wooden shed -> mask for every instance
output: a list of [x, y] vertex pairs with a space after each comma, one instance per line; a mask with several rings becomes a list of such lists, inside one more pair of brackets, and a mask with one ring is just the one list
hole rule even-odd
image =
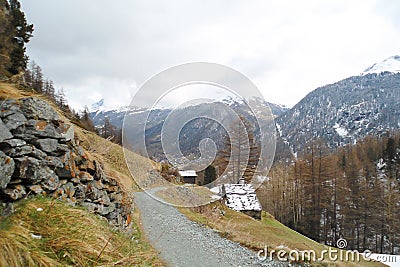
[[185, 183], [192, 184], [196, 184], [196, 180], [197, 176], [196, 171], [192, 170], [181, 170], [183, 171], [179, 171], [179, 173]]
[[257, 197], [254, 187], [251, 184], [240, 183], [236, 184], [223, 184], [210, 190], [219, 195], [225, 200], [225, 204], [230, 208], [236, 211], [242, 212], [256, 219], [261, 220], [261, 215], [262, 207]]

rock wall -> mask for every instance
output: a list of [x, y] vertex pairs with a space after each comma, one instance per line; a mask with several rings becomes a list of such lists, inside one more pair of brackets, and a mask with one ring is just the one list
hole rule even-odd
[[26, 98], [18, 100], [7, 100], [0, 102], [0, 204], [4, 205], [31, 195], [44, 195], [73, 204], [79, 204], [98, 214], [107, 218], [109, 222], [122, 228], [129, 220], [132, 209], [132, 199], [125, 196], [117, 182], [106, 175], [103, 170], [101, 163], [90, 158], [83, 148], [76, 144], [74, 136], [74, 127], [61, 121], [57, 112], [45, 101], [34, 98]]

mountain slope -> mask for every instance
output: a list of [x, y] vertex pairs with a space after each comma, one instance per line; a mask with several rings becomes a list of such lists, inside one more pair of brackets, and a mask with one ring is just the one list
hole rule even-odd
[[[218, 101], [197, 104], [173, 110], [169, 108], [160, 108], [152, 110], [147, 118], [145, 110], [138, 108], [129, 108], [124, 107], [118, 110], [105, 110], [102, 108], [103, 104], [103, 100], [93, 105], [90, 115], [94, 123], [98, 127], [102, 127], [106, 117], [114, 125], [118, 128], [122, 127], [125, 114], [129, 114], [129, 123], [130, 137], [134, 144], [134, 140], [138, 140], [137, 136], [140, 132], [139, 129], [144, 127], [144, 122], [147, 120], [146, 127], [146, 144], [149, 155], [159, 160], [166, 159], [161, 144], [161, 132], [165, 121], [169, 115], [176, 118], [188, 117], [193, 114], [208, 116], [215, 118], [219, 118], [219, 121], [228, 126], [232, 123], [228, 121], [227, 106], [251, 121], [254, 120], [250, 114], [251, 112], [248, 106], [242, 102], [234, 99], [229, 98]], [[183, 127], [180, 136], [179, 144], [184, 155], [199, 155], [198, 144], [204, 138], [210, 138], [216, 143], [218, 149], [222, 149], [223, 143], [223, 139], [226, 134], [226, 130], [216, 121], [204, 118], [199, 118], [190, 121]], [[260, 99], [252, 99], [255, 108], [253, 110], [255, 114], [260, 113], [267, 104], [270, 108], [272, 113], [276, 118], [286, 112], [287, 108], [276, 104], [268, 103]]]
[[[387, 131], [394, 130], [400, 128], [399, 112], [400, 108], [400, 56], [393, 56], [366, 69], [361, 75], [351, 77], [335, 83], [318, 88], [310, 93], [291, 109], [288, 111], [283, 107], [269, 103], [270, 108], [276, 117], [277, 128], [280, 135], [277, 141], [277, 159], [288, 158], [288, 145], [293, 154], [300, 151], [311, 141], [322, 138], [333, 148], [342, 145], [352, 143], [368, 135], [380, 135]], [[190, 122], [182, 131], [180, 143], [184, 154], [198, 154], [198, 143], [202, 137], [208, 137], [214, 140], [217, 144], [221, 143], [224, 130], [208, 131], [219, 127], [215, 123], [203, 119]], [[149, 146], [150, 155], [163, 160], [160, 136], [164, 121], [171, 111], [170, 109], [157, 109], [152, 112], [147, 125], [146, 140]], [[112, 124], [121, 127], [126, 109], [106, 111], [101, 109], [101, 102], [91, 114], [96, 126], [101, 126], [105, 117], [109, 118]], [[143, 110], [139, 109], [129, 110], [133, 115], [136, 128], [143, 127]], [[229, 100], [221, 101], [228, 105], [241, 114], [246, 114], [246, 109], [240, 102]], [[196, 108], [203, 109], [218, 113], [220, 109], [218, 102], [197, 105]], [[187, 107], [179, 111], [184, 115], [191, 107]], [[262, 101], [258, 101], [259, 105], [267, 105]]]
[[[133, 115], [134, 114], [140, 118], [140, 114], [146, 109], [138, 108], [126, 107], [122, 107], [118, 109], [113, 109], [109, 110], [104, 108], [104, 104], [105, 100], [101, 98], [101, 100], [93, 104], [90, 109], [90, 116], [94, 123], [97, 127], [101, 127], [104, 123], [104, 119], [108, 118], [112, 124], [118, 128], [122, 127], [123, 120], [126, 112], [128, 112]], [[277, 117], [289, 110], [287, 107], [277, 104], [266, 102], [257, 98], [257, 104], [264, 107], [267, 103], [270, 108], [273, 115]], [[224, 99], [222, 100], [208, 103], [212, 110], [213, 106], [222, 103], [242, 109], [244, 105], [232, 99]], [[172, 109], [170, 108], [157, 108], [152, 111], [153, 114], [158, 114], [153, 117], [159, 117], [158, 121], [162, 121]], [[254, 111], [257, 112], [257, 110]]]
[[276, 122], [280, 134], [283, 140], [288, 143], [294, 152], [301, 151], [310, 141], [322, 138], [327, 142], [330, 147], [335, 147], [350, 143], [354, 143], [358, 140], [368, 135], [380, 135], [388, 131], [400, 128], [400, 73], [382, 72], [378, 74], [374, 73], [351, 77], [333, 84], [327, 85], [319, 88], [310, 93], [290, 110], [278, 118]]

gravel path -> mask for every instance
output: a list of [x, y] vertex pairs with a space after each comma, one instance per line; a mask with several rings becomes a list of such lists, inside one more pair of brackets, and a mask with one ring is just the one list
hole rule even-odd
[[[289, 266], [281, 262], [276, 262], [260, 261], [257, 257], [256, 253], [236, 243], [222, 237], [212, 229], [206, 228], [188, 219], [175, 208], [155, 200], [142, 191], [135, 194], [135, 202], [141, 213], [141, 221], [146, 235], [150, 242], [160, 253], [160, 257], [166, 261], [171, 266], [188, 266], [192, 267], [199, 266]], [[150, 189], [154, 192], [161, 188]]]

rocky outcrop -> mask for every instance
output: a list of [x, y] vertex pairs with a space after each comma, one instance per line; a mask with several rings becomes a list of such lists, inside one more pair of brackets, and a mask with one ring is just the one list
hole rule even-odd
[[63, 122], [57, 112], [45, 101], [34, 98], [26, 98], [19, 100], [6, 100], [1, 103], [0, 110], [0, 204], [9, 203], [31, 195], [46, 195], [73, 204], [79, 204], [96, 213], [107, 218], [109, 222], [117, 226], [123, 226], [129, 219], [132, 208], [132, 200], [124, 194], [116, 180], [107, 176], [103, 170], [102, 164], [90, 158], [83, 148], [76, 144], [73, 126]]

